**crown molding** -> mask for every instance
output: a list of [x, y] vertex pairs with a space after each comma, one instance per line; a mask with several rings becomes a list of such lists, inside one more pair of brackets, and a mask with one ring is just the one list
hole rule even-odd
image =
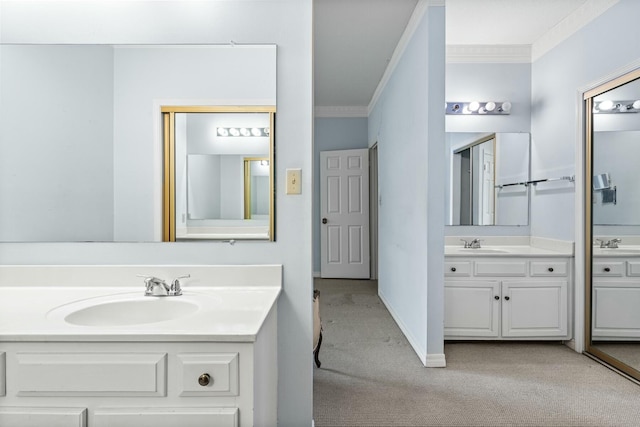
[[357, 118], [368, 117], [368, 110], [367, 106], [316, 106], [314, 109], [314, 117], [319, 118]]
[[446, 45], [446, 63], [531, 63], [531, 45]]
[[581, 6], [534, 42], [532, 46], [532, 62], [538, 59], [593, 20], [599, 16], [612, 6], [619, 2], [619, 0], [589, 0]]

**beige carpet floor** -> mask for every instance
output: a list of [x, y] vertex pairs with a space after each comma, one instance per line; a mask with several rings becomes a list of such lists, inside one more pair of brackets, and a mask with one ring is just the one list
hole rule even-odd
[[324, 339], [320, 352], [321, 368], [314, 368], [314, 418], [316, 427], [335, 426], [640, 426], [640, 387], [605, 367], [559, 343], [531, 342], [449, 342], [445, 344], [447, 368], [424, 368], [418, 358], [378, 297], [376, 281], [316, 280], [316, 286], [321, 292], [321, 313], [324, 330]]

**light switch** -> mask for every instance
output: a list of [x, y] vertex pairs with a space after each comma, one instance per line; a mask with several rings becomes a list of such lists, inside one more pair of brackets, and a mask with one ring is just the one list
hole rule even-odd
[[286, 175], [287, 179], [286, 188], [286, 194], [301, 194], [301, 169], [298, 168], [294, 169], [286, 169]]

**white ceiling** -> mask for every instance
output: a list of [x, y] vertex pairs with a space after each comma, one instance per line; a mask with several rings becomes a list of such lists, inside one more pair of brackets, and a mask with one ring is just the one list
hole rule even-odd
[[[368, 106], [418, 1], [414, 0], [314, 0], [314, 77], [316, 110], [337, 107], [358, 107], [362, 110]], [[555, 37], [565, 37], [608, 8], [618, 0], [446, 0], [446, 45], [533, 45], [562, 27], [565, 32]]]

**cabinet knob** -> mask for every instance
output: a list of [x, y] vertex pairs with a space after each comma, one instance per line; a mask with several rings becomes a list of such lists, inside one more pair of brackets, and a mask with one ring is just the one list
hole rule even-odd
[[200, 386], [206, 386], [210, 384], [210, 382], [212, 382], [210, 375], [207, 373], [203, 373], [205, 374], [200, 375], [198, 379], [198, 382]]
[[610, 267], [604, 267], [604, 271], [606, 272], [610, 272], [611, 271]]
[[554, 268], [553, 267], [549, 267], [548, 270], [549, 272], [553, 272], [554, 270]]
[[508, 300], [509, 302], [510, 298], [509, 296], [505, 296], [504, 298], [507, 302]]
[[497, 295], [495, 295], [494, 298], [495, 300], [499, 300], [501, 298]]
[[452, 267], [449, 269], [453, 272], [456, 272], [457, 268], [456, 270], [456, 267]]

